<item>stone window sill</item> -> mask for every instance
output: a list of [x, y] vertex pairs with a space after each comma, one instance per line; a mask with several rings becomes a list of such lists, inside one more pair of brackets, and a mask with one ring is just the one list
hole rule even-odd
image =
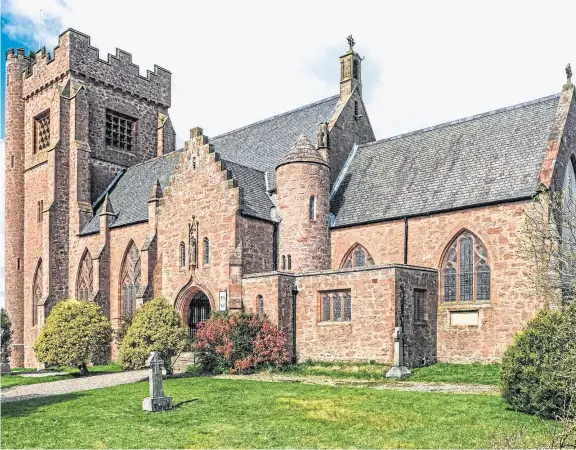
[[337, 326], [348, 325], [352, 325], [352, 322], [350, 321], [322, 321], [317, 323], [318, 326]]
[[453, 302], [455, 303], [448, 302], [444, 302], [439, 306], [439, 310], [444, 311], [461, 311], [459, 310], [467, 311], [471, 311], [484, 309], [493, 307], [490, 301], [484, 302]]

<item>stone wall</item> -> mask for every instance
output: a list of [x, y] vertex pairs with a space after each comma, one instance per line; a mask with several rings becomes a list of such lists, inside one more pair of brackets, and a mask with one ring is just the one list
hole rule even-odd
[[[336, 180], [354, 144], [362, 144], [374, 141], [376, 139], [361, 96], [356, 89], [350, 96], [341, 99], [329, 125], [330, 131], [330, 153], [331, 179], [332, 183]], [[358, 106], [358, 116], [355, 115], [355, 105], [356, 101]]]
[[261, 220], [244, 216], [239, 219], [239, 223], [242, 243], [242, 265], [243, 274], [270, 272], [274, 269], [274, 224]]
[[[264, 301], [264, 311], [268, 318], [288, 334], [290, 349], [292, 344], [292, 288], [297, 286], [296, 307], [296, 331], [297, 355], [299, 362], [308, 359], [324, 361], [375, 361], [391, 363], [393, 356], [393, 333], [396, 321], [396, 306], [400, 284], [406, 291], [405, 305], [407, 346], [407, 361], [412, 365], [421, 365], [423, 361], [430, 362], [435, 360], [435, 320], [436, 271], [404, 266], [379, 267], [323, 272], [298, 275], [280, 273], [256, 274], [245, 277], [242, 283], [246, 310], [258, 312], [257, 297], [262, 294]], [[351, 321], [323, 321], [321, 314], [321, 294], [331, 291], [349, 291], [351, 295]], [[426, 289], [428, 293], [426, 305], [429, 319], [426, 323], [414, 323], [412, 293], [414, 288]]]
[[[453, 238], [465, 228], [478, 237], [486, 246], [492, 271], [491, 288], [491, 299], [490, 303], [476, 304], [468, 302], [445, 304], [440, 303], [438, 313], [438, 360], [446, 362], [492, 362], [499, 361], [505, 349], [512, 341], [515, 334], [522, 329], [541, 304], [534, 295], [528, 272], [529, 264], [520, 257], [517, 250], [517, 243], [520, 238], [525, 208], [530, 207], [531, 202], [518, 202], [470, 209], [408, 219], [408, 264], [439, 269], [444, 251]], [[359, 242], [369, 251], [376, 264], [402, 263], [404, 252], [404, 221], [389, 221], [375, 224], [332, 230], [332, 260], [339, 263], [354, 242]], [[479, 326], [453, 326], [449, 323], [452, 310], [477, 311], [479, 315]]]
[[[438, 305], [437, 298], [438, 276], [435, 271], [414, 269], [407, 266], [396, 268], [396, 323], [402, 324], [404, 337], [404, 364], [409, 367], [418, 367], [431, 364], [436, 362], [437, 354], [437, 309]], [[424, 316], [422, 321], [416, 315], [415, 290], [424, 291]]]

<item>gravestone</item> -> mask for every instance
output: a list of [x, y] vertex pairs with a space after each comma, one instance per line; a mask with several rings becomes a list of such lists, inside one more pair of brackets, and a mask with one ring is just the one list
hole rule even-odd
[[164, 397], [163, 386], [162, 370], [164, 362], [160, 357], [159, 353], [153, 350], [150, 355], [145, 364], [150, 368], [149, 381], [150, 397], [145, 398], [143, 401], [143, 410], [153, 412], [173, 409], [172, 408], [172, 397]]
[[403, 357], [403, 334], [402, 327], [396, 327], [394, 333], [394, 364], [386, 374], [386, 378], [402, 378], [403, 376], [407, 376], [411, 373], [408, 369], [404, 364]]

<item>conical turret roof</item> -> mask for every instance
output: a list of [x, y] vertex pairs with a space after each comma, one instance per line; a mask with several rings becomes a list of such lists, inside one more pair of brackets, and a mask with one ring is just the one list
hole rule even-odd
[[314, 147], [306, 135], [301, 134], [293, 145], [291, 149], [284, 157], [281, 162], [277, 165], [276, 169], [285, 164], [296, 162], [307, 162], [321, 164], [328, 166], [327, 162], [322, 157], [318, 151]]

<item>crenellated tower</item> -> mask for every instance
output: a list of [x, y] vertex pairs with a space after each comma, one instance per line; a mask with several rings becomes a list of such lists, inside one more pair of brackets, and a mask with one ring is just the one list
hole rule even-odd
[[[43, 48], [27, 57], [22, 49], [8, 51], [6, 57], [7, 82], [6, 94], [6, 304], [14, 325], [15, 343], [12, 365], [32, 367], [37, 364], [31, 348], [51, 309], [59, 300], [75, 296], [79, 260], [87, 245], [77, 239], [95, 213], [94, 205], [113, 180], [126, 168], [175, 150], [175, 134], [168, 113], [171, 101], [171, 73], [158, 66], [141, 76], [129, 53], [118, 49], [105, 60], [100, 59], [98, 49], [91, 46], [89, 36], [70, 29], [59, 35], [58, 44], [52, 55]], [[95, 266], [104, 271], [108, 264], [108, 249], [103, 248]], [[106, 287], [102, 285], [98, 292], [104, 307]]]
[[282, 161], [276, 168], [277, 200], [278, 209], [281, 220], [279, 231], [279, 271], [306, 272], [329, 269], [330, 265], [329, 206], [330, 172], [329, 164], [314, 147], [305, 135], [301, 135]]
[[5, 144], [6, 148], [5, 157], [6, 190], [5, 203], [5, 272], [6, 308], [12, 322], [13, 332], [11, 362], [12, 366], [19, 367], [24, 366], [24, 305], [23, 301], [24, 281], [24, 146], [25, 139], [24, 132], [24, 108], [23, 89], [24, 75], [30, 67], [31, 58], [25, 55], [24, 49], [9, 49], [6, 53], [6, 80], [5, 113], [6, 127]]

